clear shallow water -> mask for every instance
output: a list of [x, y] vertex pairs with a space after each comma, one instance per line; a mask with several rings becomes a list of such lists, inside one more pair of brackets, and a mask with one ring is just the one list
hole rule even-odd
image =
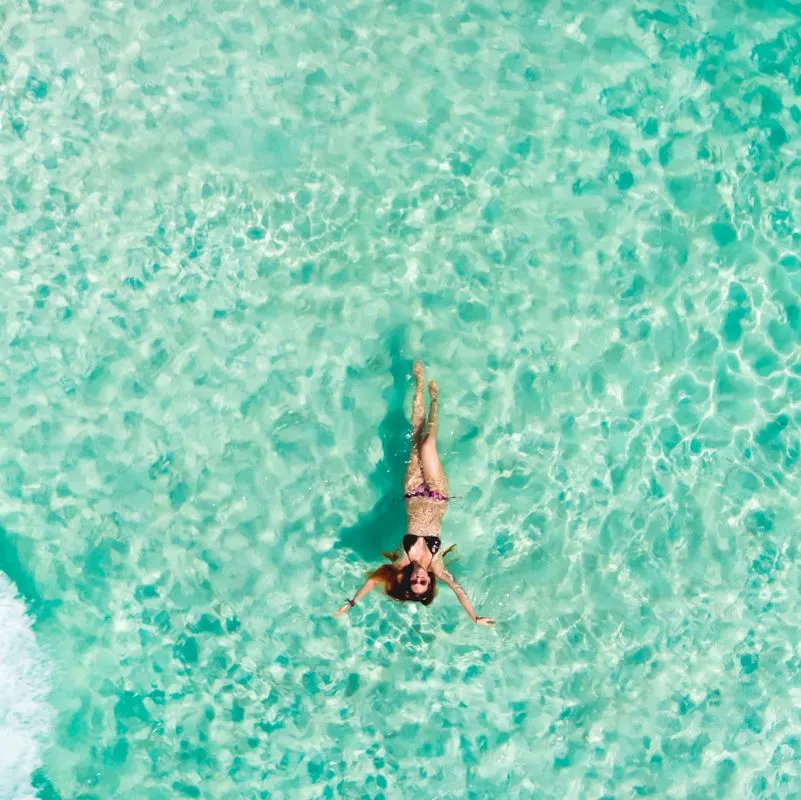
[[[417, 791], [433, 797], [792, 797], [799, 792], [798, 516], [801, 156], [798, 149], [801, 42], [797, 9], [781, 3], [667, 5], [539, 3], [213, 3], [14, 3], [0, 17], [2, 281], [0, 387], [1, 566], [35, 618], [36, 643], [53, 663], [50, 732], [17, 761], [40, 797], [393, 797]], [[404, 529], [398, 493], [405, 455], [411, 361], [423, 356], [443, 391], [441, 449], [456, 495], [443, 534], [462, 554], [453, 570], [497, 629], [476, 628], [445, 593], [426, 611], [373, 596], [343, 623], [328, 616]], [[19, 728], [40, 734], [38, 699]], [[8, 654], [0, 670], [18, 680], [24, 669]]]

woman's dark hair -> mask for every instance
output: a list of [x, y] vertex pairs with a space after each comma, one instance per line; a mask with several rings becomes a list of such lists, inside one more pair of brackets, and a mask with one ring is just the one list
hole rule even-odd
[[[380, 581], [383, 585], [386, 594], [394, 599], [401, 601], [410, 601], [419, 602], [426, 606], [432, 603], [437, 592], [437, 578], [432, 572], [427, 572], [429, 579], [429, 585], [425, 593], [419, 594], [412, 591], [410, 582], [412, 573], [415, 565], [411, 564], [401, 568], [392, 563], [383, 565], [371, 573], [369, 577]], [[392, 562], [397, 561], [400, 555], [399, 551], [393, 552], [384, 552], [383, 555]], [[443, 552], [443, 557], [452, 550], [453, 546]]]

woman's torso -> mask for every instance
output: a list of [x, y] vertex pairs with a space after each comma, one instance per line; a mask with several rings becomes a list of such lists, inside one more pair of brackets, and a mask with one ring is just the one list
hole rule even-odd
[[408, 531], [419, 536], [433, 535], [438, 536], [441, 530], [442, 520], [447, 509], [447, 501], [435, 500], [428, 497], [412, 497], [406, 500], [407, 522]]
[[398, 566], [403, 566], [413, 561], [420, 564], [427, 570], [436, 570], [437, 566], [441, 560], [441, 556], [439, 552], [441, 548], [441, 542], [438, 536], [410, 534], [405, 535], [402, 544], [405, 556], [398, 562]]

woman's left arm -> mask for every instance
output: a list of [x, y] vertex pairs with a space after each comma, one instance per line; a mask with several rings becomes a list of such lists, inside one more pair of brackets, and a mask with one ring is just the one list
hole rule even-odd
[[436, 573], [453, 591], [464, 609], [475, 623], [483, 625], [495, 625], [495, 619], [487, 617], [481, 617], [477, 615], [470, 601], [462, 587], [458, 584], [450, 573], [442, 567], [440, 571]]
[[361, 587], [352, 600], [349, 600], [334, 613], [334, 616], [339, 616], [347, 612], [359, 601], [365, 596], [377, 585], [378, 581], [373, 578], [369, 578]]

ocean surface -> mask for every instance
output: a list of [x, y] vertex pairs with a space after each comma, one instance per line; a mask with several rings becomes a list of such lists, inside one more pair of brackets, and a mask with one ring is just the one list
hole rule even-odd
[[[801, 4], [787, 0], [648, 2], [361, 0], [9, 0], [0, 14], [0, 800], [327, 798], [801, 798], [801, 349]], [[473, 625], [446, 586], [428, 609], [373, 594], [342, 620], [331, 616], [406, 531], [401, 497], [415, 357], [441, 389], [440, 450], [455, 496], [443, 525], [443, 545], [458, 545], [452, 571], [494, 628]]]

